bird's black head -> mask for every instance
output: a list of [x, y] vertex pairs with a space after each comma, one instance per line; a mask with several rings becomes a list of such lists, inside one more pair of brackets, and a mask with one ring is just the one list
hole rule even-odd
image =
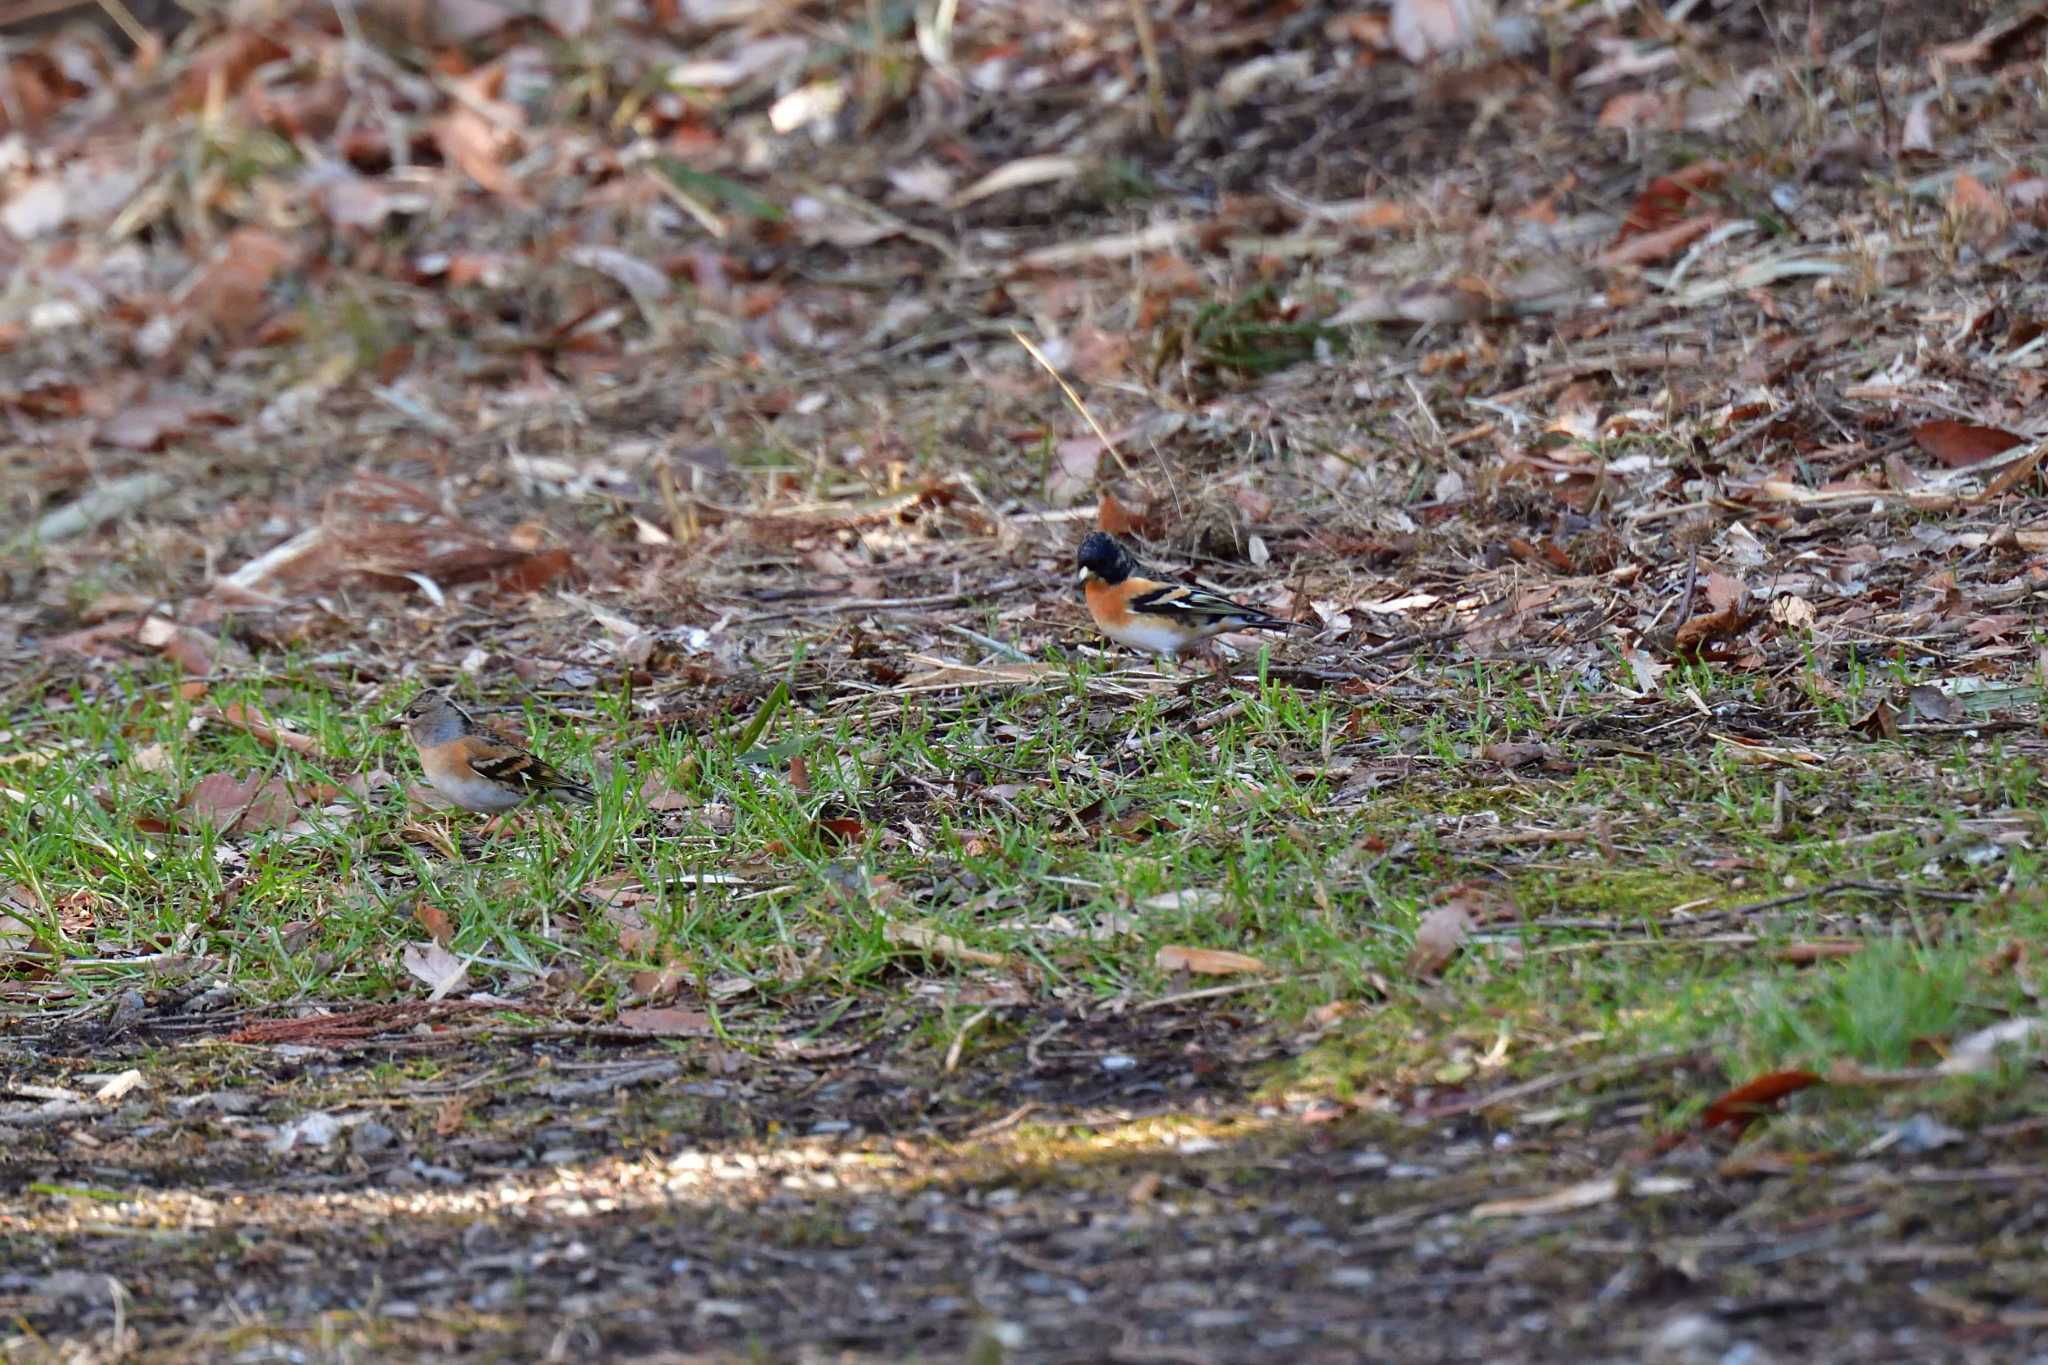
[[1083, 580], [1092, 575], [1111, 585], [1121, 583], [1133, 573], [1135, 566], [1131, 556], [1114, 537], [1099, 530], [1087, 536], [1080, 545], [1077, 558]]

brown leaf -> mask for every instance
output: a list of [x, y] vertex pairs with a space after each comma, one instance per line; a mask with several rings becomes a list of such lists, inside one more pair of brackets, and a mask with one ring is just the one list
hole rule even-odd
[[469, 1106], [470, 1096], [466, 1093], [451, 1094], [437, 1109], [433, 1123], [433, 1130], [436, 1136], [443, 1138], [454, 1136], [461, 1128]]
[[457, 104], [445, 115], [432, 123], [432, 135], [445, 160], [460, 169], [487, 191], [512, 201], [523, 202], [525, 197], [518, 184], [503, 168], [502, 151], [506, 137], [484, 116], [466, 105]]
[[1479, 756], [1508, 769], [1515, 769], [1550, 758], [1554, 751], [1550, 745], [1539, 742], [1520, 743], [1506, 742], [1494, 742], [1482, 746]]
[[1116, 536], [1125, 536], [1145, 533], [1142, 528], [1147, 524], [1147, 518], [1142, 511], [1134, 512], [1122, 504], [1112, 493], [1106, 491], [1101, 494], [1098, 505], [1097, 520], [1099, 529]]
[[1717, 571], [1708, 571], [1703, 584], [1705, 596], [1712, 607], [1719, 611], [1739, 606], [1743, 601], [1745, 589], [1742, 581]]
[[791, 788], [799, 794], [807, 794], [812, 790], [810, 777], [807, 764], [801, 755], [791, 755], [788, 765], [788, 778]]
[[1740, 633], [1747, 622], [1739, 607], [1731, 606], [1724, 609], [1696, 616], [1679, 626], [1674, 637], [1674, 649], [1680, 654], [1691, 654], [1710, 641], [1734, 636]]
[[1602, 252], [1596, 259], [1601, 266], [1643, 264], [1667, 259], [1705, 235], [1722, 221], [1721, 214], [1707, 213], [1687, 218], [1663, 228], [1634, 235]]
[[1230, 975], [1244, 973], [1261, 973], [1268, 970], [1267, 965], [1257, 958], [1231, 951], [1180, 945], [1164, 945], [1155, 953], [1155, 965], [1162, 971], [1185, 971], [1200, 975]]
[[1916, 442], [1924, 451], [1951, 468], [1968, 467], [1985, 461], [2023, 443], [2024, 438], [2002, 429], [1948, 419], [1938, 419], [1914, 427], [1912, 434]]
[[1793, 1093], [1823, 1082], [1823, 1077], [1813, 1072], [1801, 1070], [1784, 1070], [1764, 1074], [1725, 1093], [1708, 1105], [1701, 1115], [1701, 1126], [1708, 1129], [1725, 1125], [1738, 1135], [1766, 1108]]
[[1638, 196], [1617, 238], [1617, 244], [1631, 237], [1660, 230], [1671, 225], [1689, 213], [1697, 199], [1719, 188], [1727, 169], [1719, 162], [1701, 161], [1670, 175], [1657, 177]]
[[1463, 946], [1472, 926], [1471, 917], [1462, 905], [1453, 903], [1435, 908], [1422, 917], [1417, 930], [1415, 942], [1407, 961], [1407, 970], [1413, 975], [1426, 978], [1437, 976]]
[[150, 616], [137, 628], [136, 639], [146, 647], [156, 649], [190, 675], [203, 676], [214, 672], [213, 639], [195, 628], [178, 624], [159, 616]]
[[622, 1010], [615, 1020], [619, 1028], [661, 1036], [711, 1036], [714, 1032], [710, 1017], [706, 1011], [677, 1007], [645, 1007]]
[[2010, 221], [2011, 214], [2002, 196], [1968, 173], [1959, 173], [1952, 186], [1946, 207], [1949, 218], [1959, 231], [1980, 244], [1994, 240], [2004, 232]]
[[1851, 724], [1850, 728], [1874, 739], [1897, 740], [1900, 735], [1897, 709], [1887, 699], [1880, 699], [1868, 714]]
[[446, 913], [439, 907], [426, 900], [421, 900], [416, 904], [414, 917], [428, 933], [433, 942], [447, 948], [452, 943], [453, 927]]
[[280, 237], [261, 228], [243, 227], [235, 229], [215, 250], [208, 263], [184, 295], [186, 315], [224, 335], [244, 332], [262, 316], [268, 283], [297, 258], [297, 249]]
[[181, 800], [178, 807], [197, 824], [212, 828], [224, 834], [241, 833], [285, 826], [297, 817], [298, 805], [288, 784], [283, 779], [255, 774], [239, 777], [224, 772], [204, 776]]
[[492, 572], [490, 576], [494, 585], [504, 592], [529, 593], [538, 590], [569, 571], [575, 561], [571, 552], [563, 547], [524, 555], [509, 567]]

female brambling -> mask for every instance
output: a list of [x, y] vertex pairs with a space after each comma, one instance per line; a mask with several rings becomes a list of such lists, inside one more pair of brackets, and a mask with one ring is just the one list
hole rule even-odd
[[567, 777], [527, 751], [481, 733], [476, 721], [444, 692], [424, 692], [407, 707], [402, 722], [418, 750], [423, 770], [431, 786], [454, 805], [474, 813], [506, 812], [534, 795], [555, 793], [585, 804], [595, 800], [591, 787]]
[[1245, 629], [1289, 630], [1296, 624], [1200, 588], [1143, 577], [1141, 567], [1116, 539], [1103, 531], [1088, 535], [1079, 548], [1080, 577], [1090, 614], [1100, 631], [1112, 640], [1135, 649], [1153, 652], [1173, 660], [1218, 634]]

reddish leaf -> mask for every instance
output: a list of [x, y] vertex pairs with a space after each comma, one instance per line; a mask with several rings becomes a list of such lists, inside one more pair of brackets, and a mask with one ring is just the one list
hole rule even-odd
[[1669, 258], [1705, 235], [1721, 222], [1720, 214], [1707, 213], [1693, 216], [1657, 230], [1637, 234], [1601, 253], [1597, 263], [1606, 266], [1649, 263]]
[[811, 792], [811, 783], [807, 764], [801, 755], [792, 755], [788, 764], [788, 779], [793, 790], [801, 795]]
[[415, 918], [428, 933], [433, 942], [445, 948], [452, 942], [453, 927], [446, 913], [441, 908], [424, 899], [416, 904]]
[[1911, 434], [1924, 451], [1951, 468], [1961, 468], [1981, 463], [2023, 443], [2025, 438], [1998, 428], [1947, 419], [1939, 419], [1918, 425]]
[[819, 830], [827, 836], [826, 842], [836, 844], [850, 843], [861, 839], [865, 832], [865, 825], [860, 819], [851, 817], [825, 817], [818, 820]]
[[1820, 1075], [1805, 1070], [1785, 1070], [1764, 1074], [1727, 1092], [1708, 1105], [1701, 1115], [1702, 1126], [1709, 1129], [1727, 1124], [1738, 1135], [1766, 1108], [1793, 1093], [1824, 1082]]
[[1717, 188], [1725, 176], [1725, 169], [1719, 162], [1699, 162], [1670, 175], [1655, 178], [1638, 197], [1617, 237], [1617, 244], [1637, 235], [1658, 231], [1675, 223], [1688, 214], [1699, 197]]
[[535, 592], [568, 571], [573, 563], [573, 557], [567, 549], [557, 548], [526, 555], [510, 567], [491, 574], [496, 587], [511, 592]]
[[1123, 536], [1132, 534], [1137, 530], [1138, 520], [1112, 493], [1105, 491], [1100, 495], [1097, 517], [1099, 529], [1112, 535]]

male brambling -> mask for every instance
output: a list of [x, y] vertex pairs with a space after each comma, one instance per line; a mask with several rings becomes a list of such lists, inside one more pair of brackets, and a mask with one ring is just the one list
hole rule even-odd
[[596, 799], [591, 787], [567, 777], [527, 751], [481, 733], [476, 721], [444, 692], [423, 692], [404, 710], [402, 723], [418, 749], [423, 770], [432, 788], [456, 806], [475, 813], [504, 813], [535, 795], [554, 793], [583, 804]]
[[1086, 537], [1079, 548], [1080, 577], [1090, 614], [1100, 631], [1112, 640], [1135, 649], [1156, 653], [1173, 660], [1218, 634], [1245, 629], [1289, 630], [1296, 624], [1203, 589], [1149, 578], [1122, 544], [1107, 533], [1095, 532]]

